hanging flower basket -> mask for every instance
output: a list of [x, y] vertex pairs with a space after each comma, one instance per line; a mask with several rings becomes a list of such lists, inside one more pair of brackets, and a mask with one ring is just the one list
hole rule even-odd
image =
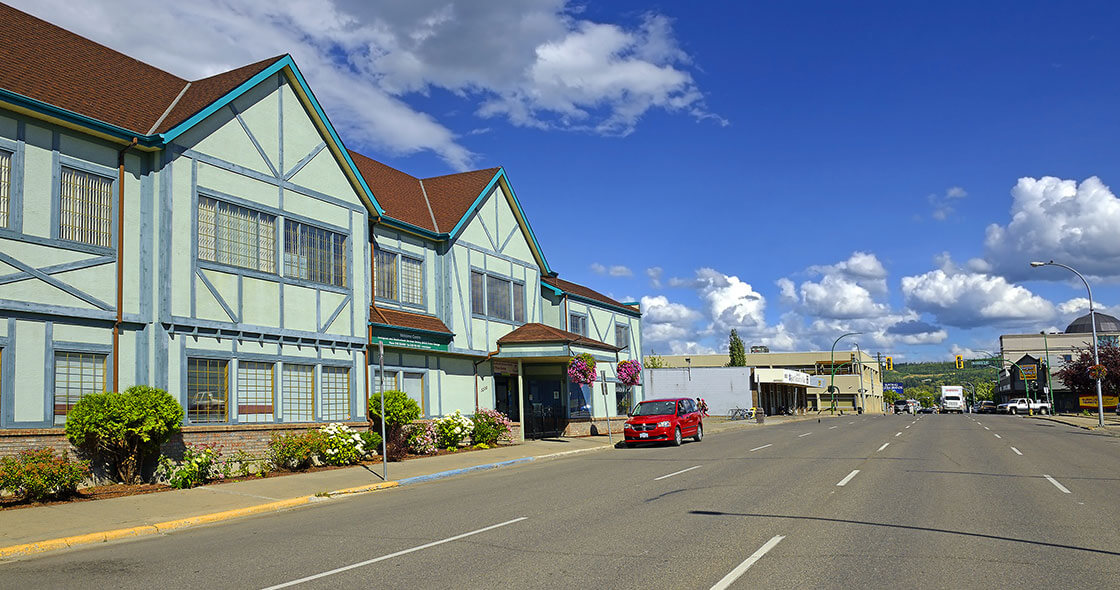
[[596, 377], [595, 373], [596, 361], [590, 354], [583, 353], [570, 358], [568, 365], [568, 377], [574, 383], [582, 385], [591, 384], [595, 382]]
[[616, 371], [617, 378], [620, 383], [627, 386], [633, 386], [640, 384], [641, 366], [639, 362], [635, 360], [625, 360], [618, 363]]

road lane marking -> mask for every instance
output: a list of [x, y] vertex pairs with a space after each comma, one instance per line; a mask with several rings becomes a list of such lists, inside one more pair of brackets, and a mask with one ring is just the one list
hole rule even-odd
[[659, 477], [654, 479], [654, 481], [662, 480], [670, 477], [684, 473], [701, 467], [702, 466], [699, 465], [688, 468], [672, 473]]
[[838, 427], [836, 426], [833, 426], [829, 427], [829, 429], [834, 429]]
[[876, 452], [879, 452], [886, 448], [891, 443], [887, 442], [889, 443], [885, 443], [880, 447], [878, 448]]
[[896, 433], [895, 437], [897, 437], [901, 435], [902, 433], [903, 432], [899, 432], [897, 433]]
[[853, 421], [850, 422], [848, 422], [849, 425], [854, 424], [856, 423]]
[[1062, 492], [1067, 494], [1071, 494], [1070, 490], [1065, 487], [1049, 475], [1044, 474], [1043, 477], [1045, 478]]
[[985, 428], [984, 426], [985, 430], [990, 430], [990, 428], [985, 426]]
[[751, 449], [750, 450], [749, 452], [753, 452], [756, 451], [772, 446], [772, 444], [767, 444], [762, 446]]
[[845, 477], [839, 482], [836, 485], [839, 487], [843, 487], [853, 478], [861, 471], [857, 469], [858, 470], [854, 470]]
[[1012, 451], [1021, 456], [1024, 454], [1017, 449], [1018, 448], [1011, 446], [1013, 447], [1010, 447]]
[[912, 426], [910, 425], [908, 425], [904, 428], [907, 429], [908, 429]]
[[995, 437], [1001, 439], [1002, 437], [997, 433], [993, 433]]
[[725, 590], [759, 560], [763, 556], [786, 537], [779, 535], [772, 538], [749, 557], [737, 566], [723, 578], [710, 588], [712, 590]]
[[347, 571], [424, 549], [436, 546], [468, 537], [519, 522], [527, 519], [527, 517], [521, 517], [493, 525], [437, 541], [432, 542], [379, 557], [345, 566], [288, 582], [268, 587], [263, 590], [276, 590], [300, 584]]
[[806, 433], [803, 434], [797, 436], [799, 437], [802, 437], [807, 436], [813, 434], [810, 432]]

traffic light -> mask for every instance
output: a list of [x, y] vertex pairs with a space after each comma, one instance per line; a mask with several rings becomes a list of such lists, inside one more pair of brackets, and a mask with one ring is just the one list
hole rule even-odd
[[889, 356], [886, 357], [886, 370], [889, 371], [893, 371], [893, 358]]
[[962, 355], [956, 355], [955, 359], [956, 363], [956, 368], [959, 369], [963, 369], [964, 367], [964, 363]]

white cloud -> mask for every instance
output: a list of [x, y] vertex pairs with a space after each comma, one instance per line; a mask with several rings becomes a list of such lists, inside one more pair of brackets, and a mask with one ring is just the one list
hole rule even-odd
[[818, 265], [810, 266], [807, 270], [810, 274], [824, 276], [836, 275], [842, 278], [855, 283], [876, 295], [881, 295], [887, 293], [886, 280], [888, 274], [885, 268], [874, 254], [860, 251], [855, 251], [845, 260], [832, 265]]
[[765, 326], [765, 298], [754, 290], [750, 284], [742, 281], [736, 276], [727, 275], [710, 268], [702, 268], [696, 271], [695, 285], [701, 300], [705, 302], [715, 331], [726, 333], [733, 329], [750, 331]]
[[663, 273], [663, 269], [660, 267], [651, 267], [646, 269], [646, 274], [650, 281], [651, 287], [655, 289], [660, 289], [662, 286], [661, 277]]
[[926, 197], [932, 209], [931, 216], [934, 220], [943, 221], [947, 219], [955, 210], [954, 201], [965, 198], [968, 194], [964, 189], [958, 186], [954, 186], [946, 190], [944, 194], [940, 195], [936, 194], [931, 194]]
[[642, 322], [642, 336], [645, 347], [655, 347], [659, 344], [667, 344], [685, 340], [696, 335], [696, 323], [704, 317], [699, 312], [679, 303], [671, 302], [664, 296], [642, 296], [640, 306], [643, 313]]
[[791, 279], [783, 278], [778, 281], [782, 301], [798, 308], [803, 314], [836, 319], [868, 318], [881, 316], [889, 312], [889, 305], [875, 301], [875, 295], [883, 295], [887, 292], [886, 281], [887, 271], [874, 254], [856, 251], [846, 260], [830, 265], [815, 265], [807, 269], [808, 274], [821, 276], [820, 281], [804, 281], [796, 290]]
[[608, 270], [608, 274], [613, 277], [633, 277], [633, 271], [629, 268], [623, 265], [612, 265]]
[[596, 262], [590, 265], [590, 269], [596, 274], [603, 275], [607, 273], [607, 267], [600, 263]]
[[1027, 264], [1033, 260], [1053, 260], [1072, 266], [1084, 274], [1102, 277], [1120, 277], [1120, 241], [1117, 237], [1117, 229], [1120, 225], [1120, 200], [1095, 176], [1078, 183], [1053, 177], [1032, 178], [1020, 178], [1012, 192], [1011, 220], [1005, 227], [994, 223], [987, 228], [985, 243], [986, 257], [996, 272], [1011, 279], [1062, 280], [1077, 278], [1062, 268], [1031, 269]]
[[1010, 284], [1002, 277], [972, 273], [948, 273], [941, 268], [921, 275], [903, 277], [901, 281], [903, 293], [908, 306], [915, 311], [931, 313], [940, 323], [956, 327], [969, 328], [992, 325], [1018, 324], [1051, 319], [1054, 315], [1054, 306], [1045, 299], [1020, 286]]
[[1089, 307], [1089, 302], [1088, 298], [1078, 297], [1066, 301], [1058, 305], [1057, 308], [1058, 312], [1064, 314], [1082, 314], [1088, 311]]
[[[311, 0], [299, 2], [200, 0], [184, 3], [154, 3], [137, 0], [105, 0], [75, 4], [61, 0], [14, 0], [17, 7], [185, 78], [199, 78], [283, 53], [291, 53], [336, 126], [352, 147], [384, 150], [399, 155], [431, 150], [457, 170], [473, 166], [476, 156], [448, 125], [404, 102], [409, 94], [429, 95], [435, 88], [451, 92], [482, 117], [505, 116], [512, 124], [554, 129], [577, 129], [612, 135], [629, 134], [650, 109], [684, 113], [699, 119], [712, 118], [689, 71], [691, 60], [677, 43], [670, 18], [649, 12], [633, 25], [595, 22], [579, 18], [581, 8], [562, 0], [511, 0], [499, 3], [446, 0], [379, 1], [351, 0]], [[463, 133], [470, 135], [476, 126], [470, 125]]]

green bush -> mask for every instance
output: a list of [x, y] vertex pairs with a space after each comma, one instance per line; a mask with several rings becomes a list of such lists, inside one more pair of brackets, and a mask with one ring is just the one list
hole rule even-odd
[[327, 435], [318, 429], [301, 433], [275, 434], [270, 441], [268, 449], [269, 459], [274, 466], [278, 469], [293, 471], [305, 470], [311, 466], [315, 459], [325, 456], [328, 443]]
[[364, 444], [361, 435], [344, 424], [338, 423], [332, 423], [320, 430], [325, 436], [325, 448], [321, 460], [329, 465], [338, 466], [352, 465], [360, 461], [365, 454]]
[[181, 428], [184, 409], [164, 390], [139, 385], [131, 387], [122, 393], [109, 392], [84, 395], [67, 415], [65, 431], [70, 441], [76, 446], [86, 450], [106, 463], [107, 467], [115, 472], [117, 480], [126, 483], [138, 483], [142, 466], [147, 458], [158, 455], [160, 445]]
[[[396, 390], [384, 391], [385, 404], [384, 419], [386, 430], [386, 461], [400, 461], [408, 453], [408, 439], [405, 428], [421, 416], [422, 411], [419, 405], [404, 392]], [[381, 394], [374, 394], [369, 397], [369, 410], [371, 417], [377, 420], [382, 420]]]
[[76, 493], [78, 487], [90, 474], [88, 462], [71, 460], [65, 451], [59, 458], [50, 447], [22, 451], [15, 457], [0, 458], [0, 487], [31, 501], [68, 497]]
[[473, 416], [473, 429], [471, 433], [471, 441], [476, 445], [483, 444], [488, 446], [495, 446], [501, 439], [512, 443], [512, 423], [506, 415], [496, 410], [486, 409], [481, 409]]
[[371, 429], [360, 433], [363, 442], [363, 446], [367, 455], [375, 455], [381, 453], [382, 438], [379, 432]]
[[470, 418], [463, 416], [458, 409], [452, 414], [448, 415], [435, 421], [435, 426], [437, 437], [437, 443], [440, 448], [453, 449], [457, 449], [472, 433], [474, 426], [473, 422]]
[[165, 457], [161, 458], [160, 469], [167, 478], [172, 488], [183, 489], [192, 488], [210, 481], [224, 479], [225, 475], [218, 467], [218, 459], [221, 455], [220, 448], [209, 445], [193, 446], [188, 444], [184, 451], [182, 461], [177, 464]]

